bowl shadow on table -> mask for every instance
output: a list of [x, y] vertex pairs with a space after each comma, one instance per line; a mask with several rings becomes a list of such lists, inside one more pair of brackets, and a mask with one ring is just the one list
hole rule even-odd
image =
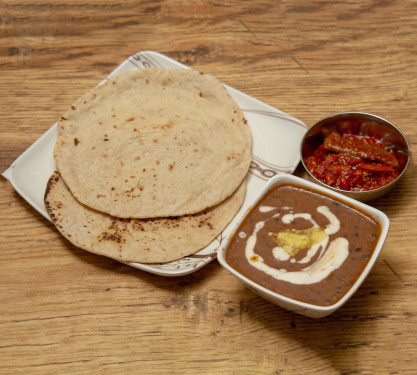
[[380, 320], [386, 320], [389, 316], [389, 302], [380, 291], [379, 287], [385, 278], [386, 268], [380, 263], [383, 273], [377, 272], [371, 273], [356, 293], [347, 303], [334, 313], [324, 318], [316, 319], [303, 316], [284, 309], [258, 296], [242, 284], [238, 298], [243, 301], [244, 316], [242, 320], [246, 319], [248, 324], [260, 325], [267, 331], [276, 335], [276, 342], [288, 343], [292, 350], [284, 351], [284, 355], [288, 354], [288, 360], [294, 351], [294, 340], [304, 351], [297, 351], [305, 356], [321, 357], [321, 363], [325, 363], [337, 373], [346, 373], [350, 370], [357, 371], [355, 356], [359, 355], [363, 356], [363, 350], [370, 349]]
[[[213, 262], [199, 270], [191, 274], [180, 276], [165, 276], [156, 274], [135, 268], [119, 261], [102, 255], [95, 254], [77, 247], [60, 235], [60, 241], [65, 249], [75, 257], [81, 261], [93, 267], [104, 271], [136, 278], [141, 281], [144, 282], [157, 289], [160, 288], [178, 294], [179, 291], [184, 290], [189, 293], [196, 288], [202, 282], [206, 282], [223, 270], [218, 267], [213, 267]], [[52, 223], [51, 229], [56, 230]]]
[[[132, 278], [135, 278], [144, 283], [150, 288], [161, 289], [167, 292], [160, 301], [162, 307], [170, 308], [178, 305], [180, 300], [192, 300], [194, 297], [197, 304], [199, 299], [204, 300], [204, 285], [211, 279], [220, 273], [225, 271], [213, 262], [193, 273], [187, 275], [172, 277], [162, 276], [138, 269], [113, 259], [86, 251], [77, 247], [71, 243], [59, 233], [55, 226], [38, 212], [15, 191], [13, 190], [14, 199], [20, 204], [28, 217], [32, 217], [37, 223], [32, 227], [48, 227], [55, 234], [57, 243], [51, 244], [51, 238], [48, 234], [47, 244], [43, 247], [47, 256], [53, 257], [57, 255], [52, 250], [74, 257], [76, 260], [97, 270], [123, 276], [123, 278], [118, 278], [117, 281], [127, 285], [134, 291], [136, 286], [132, 284]], [[108, 284], [104, 284], [103, 287], [108, 292], [114, 285], [114, 278], [110, 278]], [[203, 311], [205, 306], [200, 306]], [[95, 272], [87, 272], [91, 275]], [[76, 262], [72, 263], [76, 266]]]
[[201, 279], [205, 279], [215, 272], [212, 271], [207, 273], [205, 272], [200, 276], [202, 269], [189, 275], [169, 277], [155, 274], [135, 268], [114, 259], [104, 256], [92, 253], [82, 249], [74, 245], [60, 234], [52, 222], [48, 221], [45, 217], [38, 212], [22, 197], [14, 190], [11, 192], [24, 210], [28, 217], [32, 216], [37, 223], [35, 226], [42, 226], [49, 227], [54, 233], [55, 231], [63, 249], [62, 251], [67, 251], [75, 257], [83, 262], [91, 265], [100, 269], [106, 270], [122, 274], [128, 274], [133, 275], [143, 280], [153, 283], [164, 285], [175, 285], [178, 283], [181, 285], [193, 284], [192, 283]]
[[[66, 248], [71, 254], [83, 262], [100, 269], [115, 273], [134, 276], [144, 281], [163, 286], [166, 285], [170, 287], [178, 284], [184, 286], [194, 283], [201, 279], [204, 279], [210, 276], [214, 272], [205, 272], [206, 267], [191, 274], [180, 276], [165, 276], [156, 274], [135, 268], [117, 260], [101, 255], [90, 252], [77, 247], [69, 242], [68, 240], [61, 236], [62, 247]], [[51, 226], [53, 231], [55, 228], [52, 223]]]
[[[350, 370], [358, 370], [355, 366], [355, 356], [361, 353], [363, 349], [371, 344], [375, 331], [376, 321], [385, 318], [383, 313], [377, 314], [373, 313], [372, 305], [378, 305], [384, 312], [383, 299], [373, 286], [375, 282], [371, 274], [361, 288], [343, 307], [331, 315], [320, 319], [315, 319], [302, 316], [286, 310], [260, 297], [248, 298], [248, 293], [255, 294], [251, 291], [242, 291], [241, 300], [245, 300], [245, 314], [250, 324], [261, 325], [267, 331], [276, 335], [276, 342], [288, 343], [291, 350], [280, 352], [280, 355], [288, 355], [288, 361], [295, 350], [304, 357], [317, 358], [310, 363], [327, 363], [329, 367], [337, 373], [343, 373]], [[293, 349], [295, 340], [295, 346], [303, 350]], [[321, 361], [316, 361], [318, 356]]]
[[[211, 326], [210, 316], [216, 315], [218, 310], [223, 311], [223, 306], [228, 304], [222, 299], [222, 295], [218, 290], [214, 290], [207, 285], [213, 285], [211, 280], [216, 278], [225, 270], [218, 266], [216, 262], [212, 262], [193, 273], [180, 276], [171, 277], [150, 273], [102, 256], [92, 254], [77, 248], [68, 243], [66, 245], [73, 255], [95, 268], [100, 268], [99, 273], [109, 273], [109, 283], [104, 286], [105, 290], [110, 293], [113, 289], [119, 294], [123, 288], [124, 298], [128, 298], [130, 307], [134, 308], [135, 314], [147, 309], [149, 303], [162, 314], [174, 314], [184, 320], [184, 326], [191, 327], [192, 332], [201, 324]], [[112, 293], [109, 297], [118, 301], [120, 297]], [[138, 292], [145, 293], [138, 299]]]

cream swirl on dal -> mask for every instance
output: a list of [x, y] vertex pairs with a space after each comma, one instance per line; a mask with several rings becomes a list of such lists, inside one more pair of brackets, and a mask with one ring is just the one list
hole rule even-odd
[[[264, 227], [266, 221], [280, 216], [278, 212], [265, 220], [259, 221], [255, 224], [253, 232], [249, 237], [246, 244], [245, 253], [246, 258], [250, 265], [266, 273], [276, 279], [286, 281], [295, 284], [313, 284], [322, 281], [343, 264], [349, 254], [349, 244], [348, 240], [342, 237], [338, 237], [329, 243], [329, 235], [337, 233], [340, 228], [340, 221], [330, 210], [327, 206], [319, 206], [316, 211], [325, 216], [330, 223], [323, 229], [324, 237], [320, 242], [314, 243], [308, 248], [305, 256], [299, 260], [291, 257], [287, 250], [280, 246], [273, 248], [272, 251], [274, 258], [281, 261], [285, 261], [291, 258], [291, 262], [304, 264], [309, 262], [317, 253], [320, 250], [318, 257], [310, 266], [298, 271], [288, 271], [285, 269], [277, 269], [266, 264], [261, 256], [255, 252], [258, 232]], [[309, 221], [313, 228], [321, 229], [309, 213], [289, 213], [281, 216], [281, 220], [284, 224], [291, 224], [295, 219], [300, 218]], [[260, 206], [258, 211], [263, 212], [272, 211], [269, 206], [266, 210], [264, 206]]]

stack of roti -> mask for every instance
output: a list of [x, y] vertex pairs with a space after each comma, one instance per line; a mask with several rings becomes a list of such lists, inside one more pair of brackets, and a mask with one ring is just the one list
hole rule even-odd
[[170, 262], [192, 254], [207, 246], [229, 223], [241, 206], [245, 193], [245, 178], [251, 161], [251, 133], [241, 110], [218, 80], [211, 76], [191, 69], [177, 69], [147, 68], [120, 74], [97, 87], [76, 101], [60, 119], [58, 125], [58, 137], [54, 151], [57, 170], [49, 179], [45, 194], [45, 205], [53, 223], [62, 234], [77, 247], [125, 262], [154, 263]]

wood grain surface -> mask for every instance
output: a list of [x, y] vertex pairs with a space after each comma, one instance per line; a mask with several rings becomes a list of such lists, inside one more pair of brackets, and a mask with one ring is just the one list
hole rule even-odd
[[[378, 261], [363, 285], [345, 306], [329, 317], [315, 320], [288, 312], [259, 297], [246, 288], [215, 261], [193, 274], [175, 278], [157, 276], [78, 249], [61, 237], [52, 225], [15, 192], [7, 180], [0, 178], [0, 374], [417, 374], [417, 254], [415, 243], [417, 237], [416, 168], [413, 161], [404, 177], [391, 194], [371, 204], [386, 213], [391, 221], [390, 231]], [[0, 170], [4, 171], [15, 159], [50, 127], [74, 100], [95, 85], [131, 54], [144, 50], [154, 50], [204, 72], [211, 73], [224, 82], [302, 120], [309, 126], [321, 118], [340, 111], [354, 110], [375, 113], [395, 123], [407, 136], [413, 152], [417, 153], [417, 2], [412, 0], [316, 1], [271, 0], [249, 1], [227, 0], [196, 1], [70, 0], [8, 1], [0, 1]], [[295, 174], [304, 176], [299, 167]]]

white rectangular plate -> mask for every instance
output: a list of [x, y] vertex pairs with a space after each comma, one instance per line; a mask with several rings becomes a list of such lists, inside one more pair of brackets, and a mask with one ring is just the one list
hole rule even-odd
[[[236, 217], [245, 211], [260, 190], [272, 176], [282, 173], [293, 173], [300, 160], [299, 151], [301, 140], [306, 130], [306, 125], [299, 120], [237, 90], [225, 85], [229, 93], [240, 106], [248, 121], [252, 134], [253, 140], [252, 161], [247, 178], [247, 188], [245, 200]], [[2, 174], [12, 185], [17, 192], [32, 206], [47, 219], [50, 220], [45, 208], [43, 200], [47, 181], [56, 167], [53, 157], [53, 151], [57, 135], [57, 122], [14, 161], [10, 167]], [[133, 267], [153, 273], [166, 276], [178, 276], [188, 274], [197, 270], [206, 265], [216, 257], [217, 252], [235, 224], [235, 218], [216, 239], [209, 245], [195, 254], [170, 263], [156, 264], [126, 263]], [[106, 79], [126, 71], [156, 66], [171, 69], [188, 67], [168, 57], [154, 51], [142, 51], [131, 56], [113, 71]]]

